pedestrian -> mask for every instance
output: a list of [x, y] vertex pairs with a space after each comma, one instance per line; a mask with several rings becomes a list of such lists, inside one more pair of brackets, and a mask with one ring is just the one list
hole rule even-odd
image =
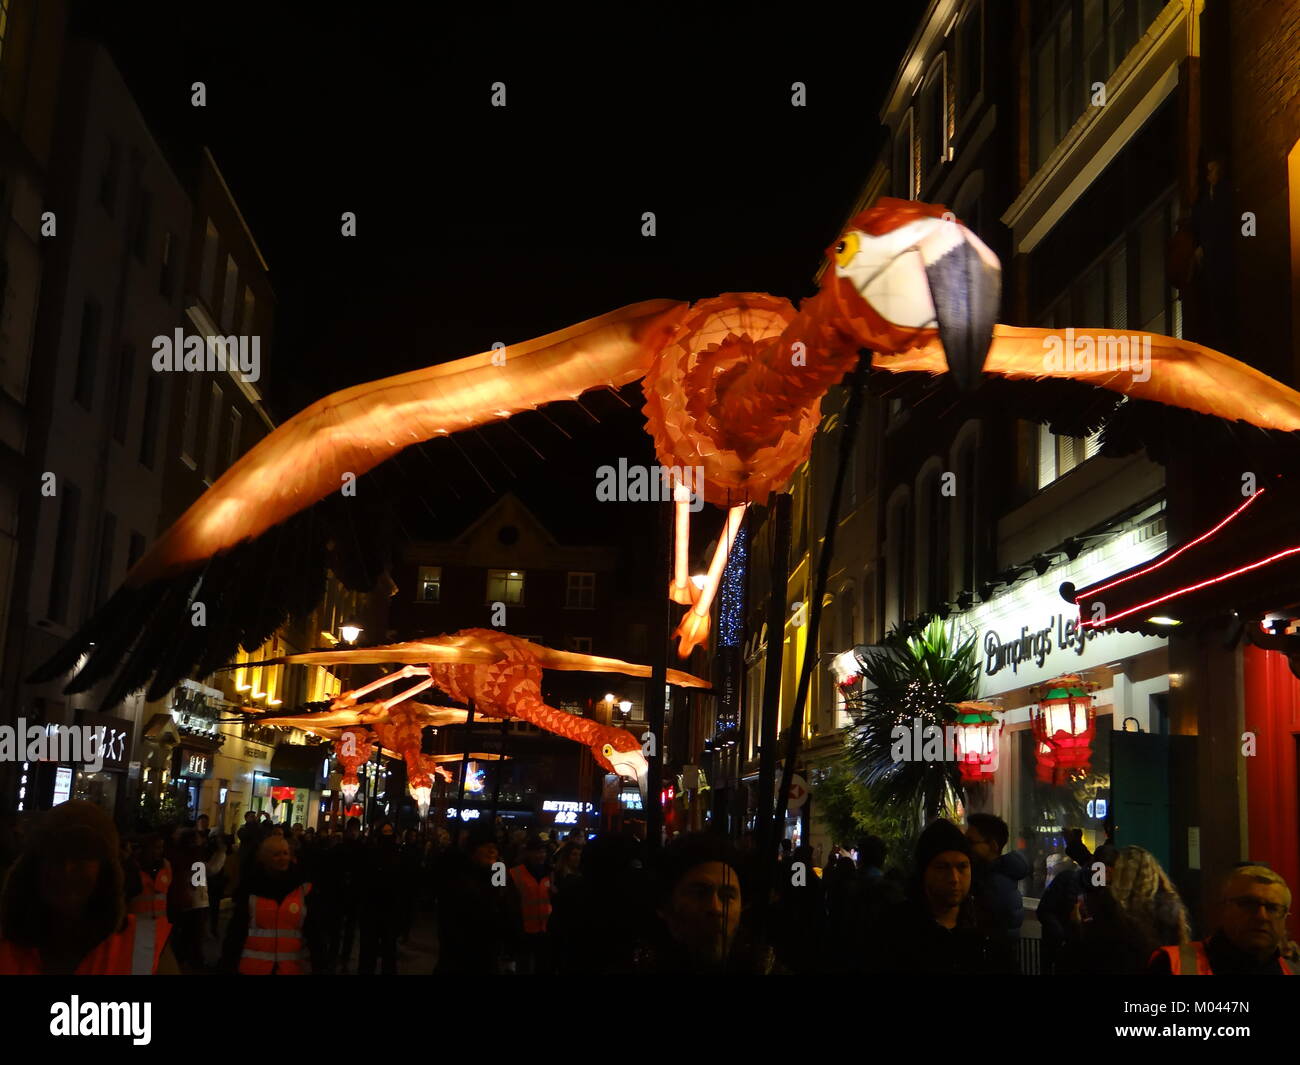
[[1286, 932], [1286, 922], [1291, 906], [1291, 891], [1283, 877], [1263, 863], [1246, 863], [1233, 868], [1220, 884], [1214, 930], [1207, 940], [1163, 946], [1152, 955], [1149, 972], [1160, 975], [1296, 975], [1299, 971], [1294, 958], [1285, 956], [1291, 947]]
[[235, 901], [220, 963], [221, 971], [246, 975], [303, 975], [319, 956], [318, 921], [313, 913], [310, 901], [311, 885], [290, 862], [290, 843], [284, 837], [270, 837], [262, 841], [252, 861], [245, 864], [242, 883]]
[[874, 933], [885, 912], [905, 901], [903, 891], [896, 881], [886, 876], [884, 871], [888, 850], [884, 840], [873, 834], [859, 839], [854, 850], [856, 857], [843, 857], [837, 862], [832, 879], [828, 877], [826, 965], [832, 972], [865, 972]]
[[262, 835], [256, 812], [251, 810], [244, 813], [244, 823], [237, 832], [237, 837], [241, 851], [245, 851], [250, 858], [255, 852]]
[[742, 932], [743, 891], [738, 870], [742, 860], [725, 838], [713, 833], [687, 833], [675, 839], [662, 852], [654, 885], [654, 910], [658, 919], [652, 939], [638, 949], [635, 960], [637, 972], [670, 975], [740, 973], [760, 975], [772, 972], [774, 956], [770, 948], [756, 947]]
[[448, 852], [443, 882], [439, 885], [438, 906], [439, 940], [436, 973], [492, 975], [503, 971], [506, 947], [511, 925], [511, 915], [507, 887], [508, 879], [491, 827], [470, 831], [465, 852]]
[[547, 850], [545, 841], [534, 835], [526, 840], [522, 854], [522, 862], [510, 869], [511, 905], [514, 917], [514, 953], [517, 972], [524, 975], [547, 974], [551, 973], [551, 958], [547, 929], [552, 907], [552, 883], [547, 865]]
[[[1145, 971], [1154, 951], [1167, 945], [1176, 948], [1190, 941], [1190, 931], [1186, 910], [1174, 885], [1153, 855], [1138, 846], [1127, 846], [1115, 852], [1113, 865], [1106, 867], [1103, 885], [1093, 886], [1093, 879], [1087, 877], [1066, 944], [1061, 953], [1055, 970], [1063, 974], [1104, 975], [1138, 974]], [[1094, 857], [1099, 858], [1110, 853], [1100, 846]]]
[[377, 961], [381, 964], [382, 976], [396, 975], [397, 940], [402, 918], [401, 908], [403, 885], [402, 861], [394, 825], [387, 821], [379, 826], [375, 840], [369, 849], [362, 873], [359, 898], [360, 950], [358, 974], [373, 975]]
[[959, 827], [944, 818], [928, 824], [918, 840], [909, 898], [884, 913], [870, 941], [866, 971], [887, 974], [968, 976], [1017, 973], [1019, 964], [1011, 941], [981, 926], [972, 895], [971, 843]]
[[1003, 819], [991, 813], [973, 813], [968, 815], [966, 833], [971, 846], [973, 862], [973, 894], [986, 926], [1018, 938], [1024, 917], [1023, 903], [1018, 883], [1030, 875], [1030, 865], [1018, 851], [1003, 853], [1009, 839], [1009, 828]]
[[782, 878], [775, 883], [776, 898], [769, 915], [770, 941], [775, 951], [777, 960], [783, 970], [798, 974], [818, 971], [822, 968], [825, 928], [825, 886], [813, 866], [812, 848], [803, 844], [793, 849]]
[[209, 922], [211, 935], [215, 937], [217, 933], [221, 906], [227, 885], [226, 863], [228, 855], [224, 833], [216, 832], [209, 836], [207, 867], [209, 906]]
[[73, 799], [45, 812], [8, 872], [0, 898], [0, 975], [122, 975], [173, 974], [179, 971], [169, 945], [158, 945], [156, 924], [127, 912], [117, 829], [106, 812], [91, 803]]

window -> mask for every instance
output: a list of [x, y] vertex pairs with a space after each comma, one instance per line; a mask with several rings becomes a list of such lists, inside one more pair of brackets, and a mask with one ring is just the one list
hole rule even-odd
[[926, 611], [934, 611], [948, 601], [948, 553], [950, 530], [950, 513], [953, 500], [941, 495], [941, 471], [937, 462], [924, 473], [918, 484], [916, 507], [917, 569], [917, 608]]
[[174, 234], [165, 230], [163, 234], [159, 273], [159, 293], [170, 302], [174, 293], [174, 272], [176, 255]]
[[1182, 335], [1181, 302], [1176, 291], [1167, 278], [1165, 263], [1165, 247], [1176, 226], [1175, 202], [1171, 197], [1158, 205], [1139, 223], [1137, 235], [1137, 328], [1143, 331], [1178, 337]]
[[521, 570], [488, 570], [487, 591], [487, 599], [488, 603], [501, 602], [520, 606], [524, 601], [524, 574]]
[[567, 574], [566, 609], [594, 609], [594, 594], [595, 574], [591, 572], [571, 572]]
[[76, 544], [79, 507], [79, 490], [72, 481], [64, 480], [62, 488], [62, 502], [60, 507], [47, 612], [50, 619], [57, 622], [67, 622], [72, 574]]
[[0, 0], [0, 61], [3, 61], [4, 49], [4, 45], [8, 36], [8, 23], [7, 25], [9, 0]]
[[142, 557], [145, 547], [145, 539], [143, 534], [131, 529], [129, 539], [128, 560], [127, 565], [128, 571], [135, 566], [136, 562]]
[[181, 460], [192, 469], [196, 469], [199, 393], [201, 378], [196, 375], [189, 375], [186, 380], [182, 435], [182, 443]]
[[901, 119], [895, 133], [893, 164], [893, 182], [896, 195], [904, 199], [915, 199], [912, 136], [913, 129], [912, 112], [908, 111]]
[[74, 400], [88, 411], [92, 408], [101, 320], [101, 307], [93, 300], [88, 300], [84, 303], [74, 383]]
[[109, 138], [105, 158], [104, 166], [101, 172], [99, 187], [99, 201], [110, 216], [114, 213], [116, 199], [118, 178], [120, 166], [120, 147], [116, 140]]
[[99, 549], [96, 564], [95, 589], [95, 598], [94, 605], [97, 610], [106, 600], [111, 582], [116, 528], [116, 516], [110, 512], [105, 512], [100, 531]]
[[1034, 167], [1041, 166], [1076, 121], [1091, 104], [1094, 84], [1106, 84], [1162, 8], [1160, 0], [1082, 0], [1078, 3], [1059, 3], [1059, 18], [1054, 16], [1034, 47], [1033, 105]]
[[964, 115], [981, 91], [983, 82], [983, 41], [982, 30], [983, 4], [981, 0], [968, 9], [957, 31], [957, 73], [958, 115]]
[[125, 444], [129, 421], [133, 382], [133, 375], [135, 360], [135, 350], [128, 344], [122, 349], [119, 360], [119, 370], [114, 405], [113, 437], [120, 444]]
[[226, 465], [227, 469], [237, 461], [241, 453], [242, 413], [232, 405], [229, 422], [229, 437], [227, 450]]
[[910, 618], [912, 578], [909, 501], [906, 489], [901, 489], [891, 501], [886, 519], [885, 568], [885, 630]]
[[217, 458], [223, 402], [223, 395], [220, 385], [214, 382], [211, 389], [204, 457], [204, 479], [209, 483], [213, 482], [216, 472]]
[[588, 636], [568, 636], [566, 639], [566, 645], [568, 650], [575, 653], [588, 654], [592, 654], [592, 638]]
[[156, 441], [160, 418], [160, 410], [162, 398], [163, 379], [160, 374], [151, 372], [147, 377], [144, 417], [142, 427], [139, 457], [140, 463], [149, 469], [153, 469], [156, 455]]
[[1053, 434], [1047, 426], [1039, 426], [1039, 488], [1044, 488], [1099, 452], [1100, 429], [1086, 437], [1073, 437]]
[[200, 270], [199, 295], [206, 303], [209, 309], [215, 306], [215, 286], [219, 239], [217, 231], [210, 219], [206, 227]]
[[152, 207], [151, 195], [147, 189], [141, 185], [138, 190], [135, 211], [134, 225], [132, 239], [132, 249], [135, 256], [141, 263], [147, 263]]
[[417, 585], [417, 602], [440, 603], [441, 585], [441, 567], [427, 566], [419, 567]]
[[243, 304], [242, 302], [240, 333], [245, 336], [251, 336], [255, 333], [254, 320], [256, 302], [252, 289], [245, 285], [243, 292]]
[[946, 55], [940, 55], [933, 65], [922, 90], [921, 99], [921, 184], [928, 185], [941, 164], [946, 161], [947, 149], [946, 62]]
[[233, 256], [228, 254], [226, 260], [221, 311], [221, 327], [224, 333], [228, 334], [233, 331], [235, 320], [236, 298], [238, 282], [238, 269]]
[[959, 586], [961, 591], [974, 591], [978, 580], [978, 560], [977, 539], [980, 527], [978, 523], [977, 502], [979, 495], [977, 464], [977, 447], [974, 438], [969, 438], [961, 445], [955, 464], [955, 471], [957, 475], [957, 520], [956, 541], [959, 554]]

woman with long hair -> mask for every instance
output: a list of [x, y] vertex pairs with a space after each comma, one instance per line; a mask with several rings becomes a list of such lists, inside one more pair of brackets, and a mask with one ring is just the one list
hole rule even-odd
[[[1144, 973], [1152, 955], [1159, 947], [1186, 944], [1191, 938], [1187, 912], [1175, 885], [1152, 854], [1139, 846], [1127, 846], [1118, 851], [1113, 865], [1107, 867], [1104, 885], [1091, 888], [1081, 897], [1072, 934], [1056, 967], [1059, 974], [1113, 974]], [[1091, 878], [1091, 871], [1084, 869], [1085, 883]]]

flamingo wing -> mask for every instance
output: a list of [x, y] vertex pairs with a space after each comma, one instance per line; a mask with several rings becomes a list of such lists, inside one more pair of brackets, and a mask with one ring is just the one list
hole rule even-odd
[[357, 648], [326, 649], [280, 656], [274, 658], [222, 667], [226, 669], [287, 664], [391, 664], [414, 665], [439, 664], [493, 664], [507, 657], [504, 652], [471, 636], [461, 635], [449, 635], [429, 640], [419, 640], [387, 645]]
[[[1258, 370], [1223, 353], [1186, 340], [1150, 333], [1071, 329], [1074, 344], [1089, 343], [1093, 358], [1086, 363], [1078, 353], [1061, 354], [1066, 331], [995, 325], [980, 392], [1012, 415], [1049, 424], [1055, 432], [1076, 436], [1103, 427], [1103, 452], [1121, 454], [1144, 445], [1160, 460], [1174, 447], [1251, 453], [1269, 468], [1278, 461], [1293, 465], [1300, 440], [1300, 393]], [[898, 355], [874, 355], [875, 390], [910, 393], [913, 398], [932, 393], [948, 370], [941, 344], [934, 341]], [[1127, 338], [1128, 363], [1118, 357], [1112, 336]]]
[[530, 341], [343, 390], [317, 401], [276, 429], [242, 457], [149, 548], [111, 598], [61, 648], [27, 678], [34, 684], [76, 672], [63, 691], [78, 693], [113, 675], [99, 708], [106, 711], [148, 683], [148, 699], [161, 698], [183, 675], [208, 673], [233, 657], [237, 647], [257, 648], [290, 617], [306, 616], [319, 600], [329, 568], [350, 587], [368, 591], [384, 572], [384, 515], [365, 509], [373, 505], [363, 489], [344, 496], [342, 490], [411, 446], [546, 404], [574, 398], [593, 387], [619, 387], [639, 378], [686, 304], [656, 299], [629, 306]]

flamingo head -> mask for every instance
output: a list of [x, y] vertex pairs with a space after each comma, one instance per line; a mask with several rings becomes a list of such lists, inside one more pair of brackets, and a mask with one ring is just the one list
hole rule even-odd
[[620, 729], [613, 729], [608, 732], [602, 740], [591, 748], [594, 758], [606, 771], [637, 780], [643, 802], [648, 801], [649, 764], [638, 741], [631, 733]]
[[830, 261], [822, 282], [823, 294], [836, 318], [835, 324], [858, 345], [885, 355], [900, 354], [938, 338], [942, 344], [950, 373], [960, 388], [971, 389], [979, 383], [1000, 301], [1000, 263], [996, 255], [945, 207], [884, 197], [856, 216], [828, 252]]

